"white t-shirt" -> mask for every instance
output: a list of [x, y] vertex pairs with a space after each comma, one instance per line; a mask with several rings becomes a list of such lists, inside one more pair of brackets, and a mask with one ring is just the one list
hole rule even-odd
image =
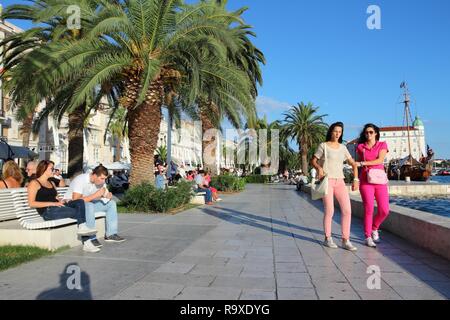
[[344, 170], [344, 162], [352, 158], [348, 150], [345, 146], [341, 144], [338, 149], [334, 149], [330, 147], [325, 143], [322, 143], [318, 148], [314, 156], [321, 161], [323, 167], [325, 159], [325, 149], [326, 147], [327, 161], [327, 168], [328, 169], [324, 168], [325, 173], [328, 174], [328, 178], [333, 179], [345, 179], [343, 168]]
[[91, 196], [104, 186], [105, 185], [96, 186], [95, 184], [91, 183], [90, 178], [91, 177], [90, 173], [86, 173], [78, 176], [71, 182], [69, 188], [64, 197], [66, 199], [72, 199], [73, 192], [74, 193], [76, 193], [80, 194], [84, 197]]

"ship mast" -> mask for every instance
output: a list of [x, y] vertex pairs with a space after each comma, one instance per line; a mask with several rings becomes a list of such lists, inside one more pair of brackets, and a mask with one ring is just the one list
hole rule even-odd
[[407, 83], [403, 82], [400, 87], [404, 89], [404, 100], [403, 102], [405, 106], [404, 111], [404, 116], [406, 121], [406, 125], [408, 137], [408, 141], [409, 159], [409, 164], [412, 165], [413, 163], [412, 158], [412, 154], [411, 150], [412, 150], [411, 146], [410, 127], [410, 120], [409, 122], [410, 116], [410, 96]]

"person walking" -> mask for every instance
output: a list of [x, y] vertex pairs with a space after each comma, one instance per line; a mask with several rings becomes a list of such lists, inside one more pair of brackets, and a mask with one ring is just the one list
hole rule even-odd
[[[367, 246], [376, 248], [376, 243], [380, 242], [379, 229], [388, 216], [390, 211], [388, 183], [387, 177], [384, 171], [384, 161], [389, 150], [386, 142], [380, 142], [380, 128], [373, 124], [366, 124], [360, 135], [359, 142], [357, 149], [357, 154], [359, 158], [357, 163], [358, 167], [362, 168], [360, 175], [360, 191], [365, 211], [364, 218], [365, 241]], [[378, 212], [374, 218], [374, 202], [375, 198], [377, 203]]]
[[[332, 236], [332, 224], [334, 212], [334, 196], [338, 200], [341, 210], [342, 240], [342, 247], [347, 250], [352, 251], [358, 250], [350, 241], [351, 213], [351, 205], [349, 193], [345, 183], [344, 168], [343, 164], [346, 160], [352, 166], [355, 177], [352, 188], [355, 192], [358, 188], [359, 184], [357, 164], [350, 154], [347, 148], [342, 144], [343, 138], [344, 126], [342, 122], [332, 124], [327, 133], [326, 142], [321, 144], [318, 148], [311, 162], [312, 166], [317, 170], [319, 180], [328, 179], [328, 188], [327, 193], [323, 199], [325, 212], [323, 221], [325, 236], [324, 246], [335, 249], [339, 247], [334, 242]], [[323, 167], [326, 161], [326, 172]]]

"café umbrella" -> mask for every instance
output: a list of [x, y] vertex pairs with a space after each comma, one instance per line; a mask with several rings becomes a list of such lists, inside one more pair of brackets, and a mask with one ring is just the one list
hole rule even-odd
[[39, 155], [29, 149], [29, 148], [17, 146], [11, 146], [5, 142], [1, 142], [0, 145], [0, 159], [6, 160], [9, 159], [32, 159], [38, 156]]

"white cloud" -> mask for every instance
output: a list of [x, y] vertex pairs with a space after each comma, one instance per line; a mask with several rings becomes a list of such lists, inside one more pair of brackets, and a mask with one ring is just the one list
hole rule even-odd
[[257, 110], [261, 113], [265, 113], [269, 114], [273, 112], [283, 112], [288, 110], [291, 106], [291, 104], [284, 102], [278, 101], [270, 97], [258, 96], [256, 100]]

